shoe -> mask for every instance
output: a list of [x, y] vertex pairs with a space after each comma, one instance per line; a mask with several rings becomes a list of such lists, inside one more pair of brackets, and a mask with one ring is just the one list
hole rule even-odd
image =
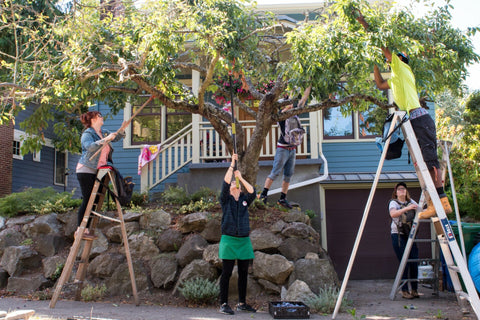
[[284, 199], [279, 199], [277, 203], [282, 206], [286, 208], [290, 209], [294, 208], [290, 204], [286, 198]]
[[98, 236], [84, 233], [82, 236], [82, 239], [85, 240], [92, 241], [98, 239]]
[[402, 298], [407, 299], [412, 299], [414, 298], [410, 293], [406, 291], [402, 291]]
[[410, 295], [414, 298], [418, 298], [420, 297], [417, 291], [416, 290], [412, 290], [410, 293]]
[[227, 303], [223, 303], [220, 308], [219, 311], [220, 313], [233, 315], [234, 313], [234, 312], [231, 308]]
[[444, 210], [446, 214], [452, 213], [452, 209], [449, 203], [448, 197], [444, 197], [440, 198], [440, 200], [442, 204]]
[[[428, 203], [427, 209], [419, 213], [419, 219], [428, 219], [432, 217], [436, 216], [436, 212], [435, 208], [431, 199], [428, 199], [427, 203]], [[448, 202], [448, 199], [447, 200]]]
[[268, 203], [267, 202], [267, 195], [266, 195], [262, 193], [259, 195], [259, 199], [263, 201], [264, 204]]
[[255, 309], [249, 305], [245, 303], [238, 303], [236, 306], [236, 310], [239, 311], [246, 312], [250, 312], [255, 313], [256, 311], [256, 309]]

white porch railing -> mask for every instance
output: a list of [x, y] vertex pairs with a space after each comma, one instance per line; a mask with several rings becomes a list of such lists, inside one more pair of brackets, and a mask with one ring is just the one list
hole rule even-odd
[[[141, 193], [146, 192], [164, 181], [173, 174], [192, 161], [192, 153], [200, 154], [199, 158], [200, 162], [211, 162], [231, 159], [225, 144], [209, 122], [203, 121], [199, 123], [198, 133], [192, 131], [192, 124], [188, 125], [167, 140], [162, 144], [162, 148], [157, 158], [143, 167], [141, 171]], [[274, 125], [267, 136], [263, 145], [260, 155], [260, 160], [265, 159], [271, 159], [275, 156], [276, 145], [279, 134], [278, 125]], [[311, 133], [310, 120], [308, 119], [301, 119], [302, 126], [306, 131], [305, 137], [302, 144], [297, 148], [297, 156], [303, 157], [312, 156], [308, 148], [312, 136]], [[244, 142], [246, 146], [250, 140], [255, 128], [255, 123], [251, 121], [241, 121], [245, 138]]]

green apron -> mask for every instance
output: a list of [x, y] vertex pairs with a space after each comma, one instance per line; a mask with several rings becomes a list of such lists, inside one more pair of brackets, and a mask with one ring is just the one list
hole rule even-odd
[[222, 235], [219, 246], [219, 258], [229, 260], [247, 260], [254, 259], [254, 253], [250, 238], [248, 237], [235, 237], [226, 235]]

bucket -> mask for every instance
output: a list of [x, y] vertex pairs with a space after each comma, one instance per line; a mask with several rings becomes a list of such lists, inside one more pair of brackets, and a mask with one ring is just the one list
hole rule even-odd
[[418, 280], [431, 279], [435, 278], [434, 277], [433, 266], [428, 264], [418, 265]]

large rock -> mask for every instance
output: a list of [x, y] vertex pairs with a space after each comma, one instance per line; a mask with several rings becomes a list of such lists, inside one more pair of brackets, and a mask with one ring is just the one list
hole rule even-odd
[[281, 233], [283, 236], [288, 237], [292, 237], [304, 239], [308, 238], [312, 240], [318, 241], [319, 237], [319, 235], [312, 227], [300, 222], [293, 222], [288, 224], [283, 228], [283, 229]]
[[[121, 226], [117, 224], [108, 229], [105, 234], [107, 238], [110, 242], [121, 243], [122, 243], [123, 238], [122, 240]], [[127, 237], [140, 230], [140, 226], [138, 222], [137, 221], [134, 221], [130, 222], [126, 222], [125, 224], [125, 228], [127, 233]]]
[[[129, 245], [130, 251], [132, 258], [137, 259], [141, 259], [148, 260], [153, 257], [159, 254], [159, 248], [155, 245], [154, 241], [151, 237], [146, 235], [143, 232], [139, 234], [134, 234], [129, 237]], [[126, 252], [123, 246], [122, 248], [122, 252]]]
[[300, 222], [304, 223], [308, 225], [310, 224], [310, 218], [304, 213], [298, 210], [290, 210], [290, 211], [286, 213], [286, 215], [282, 218], [283, 220], [284, 221], [288, 223], [295, 222]]
[[77, 230], [78, 226], [78, 220], [77, 211], [73, 212], [70, 212], [61, 214], [57, 214], [57, 218], [63, 225], [63, 234], [67, 237], [73, 239], [75, 231]]
[[282, 220], [278, 220], [270, 227], [270, 231], [271, 231], [276, 234], [282, 232], [282, 231], [285, 227], [288, 224]]
[[2, 256], [5, 248], [12, 246], [20, 246], [22, 242], [25, 238], [23, 234], [13, 228], [7, 228], [9, 229], [2, 230], [0, 233], [0, 257]]
[[259, 279], [258, 282], [263, 288], [265, 291], [270, 293], [277, 294], [279, 295], [281, 292], [281, 287], [267, 280], [263, 279]]
[[197, 234], [193, 234], [189, 236], [178, 252], [177, 251], [176, 257], [180, 266], [183, 267], [191, 262], [196, 259], [202, 259], [204, 250], [208, 245], [207, 241]]
[[283, 284], [292, 272], [294, 267], [292, 262], [289, 261], [284, 257], [278, 254], [271, 255], [267, 254], [257, 251], [255, 254], [255, 258], [253, 263], [253, 267], [254, 277], [267, 280], [276, 284]]
[[169, 228], [171, 223], [171, 215], [162, 209], [152, 211], [145, 211], [140, 218], [139, 222], [142, 229], [161, 231]]
[[37, 218], [33, 221], [23, 226], [22, 231], [28, 236], [26, 237], [35, 238], [40, 235], [45, 235], [60, 234], [60, 224], [57, 219], [57, 214], [52, 213], [50, 214], [41, 216]]
[[174, 283], [178, 268], [176, 259], [174, 253], [164, 253], [166, 254], [161, 254], [151, 259], [149, 264], [151, 272], [151, 279], [154, 287], [161, 288], [170, 288]]
[[[128, 266], [126, 262], [117, 267], [111, 277], [106, 283], [107, 289], [110, 294], [119, 296], [124, 295], [132, 295], [133, 292], [131, 282]], [[148, 288], [148, 277], [146, 269], [143, 264], [139, 261], [135, 261], [133, 264], [134, 273], [137, 289], [139, 292], [144, 290]]]
[[295, 238], [286, 238], [278, 248], [281, 254], [289, 260], [293, 260], [294, 261], [304, 257], [309, 252], [317, 253], [321, 251], [320, 245], [318, 244], [316, 245], [307, 240], [303, 239]]
[[221, 238], [221, 223], [219, 220], [215, 219], [210, 219], [205, 226], [204, 230], [201, 232], [201, 236], [206, 240], [211, 243], [219, 242]]
[[167, 229], [159, 235], [157, 240], [156, 243], [157, 247], [163, 252], [165, 252], [178, 251], [180, 248], [182, 244], [183, 240], [183, 236], [181, 232], [177, 230], [173, 229]]
[[217, 268], [222, 268], [222, 261], [219, 257], [219, 244], [217, 243], [218, 244], [214, 244], [207, 246], [203, 252], [203, 259], [213, 265]]
[[22, 226], [35, 220], [36, 216], [32, 215], [23, 215], [25, 216], [15, 217], [7, 220], [6, 225], [7, 229], [8, 228], [15, 226]]
[[265, 229], [255, 229], [250, 233], [250, 237], [254, 251], [260, 251], [268, 253], [276, 253], [283, 240], [282, 238], [276, 235], [272, 231]]
[[292, 275], [291, 280], [300, 280], [306, 283], [312, 291], [318, 294], [321, 287], [338, 287], [340, 283], [336, 272], [330, 259], [300, 259], [295, 262], [295, 267]]
[[34, 247], [41, 255], [49, 257], [49, 256], [53, 256], [59, 252], [65, 247], [65, 237], [58, 234], [39, 234], [34, 237]]
[[185, 233], [196, 232], [202, 232], [204, 229], [207, 223], [207, 216], [205, 212], [198, 212], [190, 214], [189, 214], [180, 218], [177, 223], [177, 226], [180, 231], [185, 234]]
[[118, 266], [125, 262], [126, 258], [124, 255], [117, 253], [103, 253], [94, 258], [90, 263], [87, 270], [87, 274], [90, 275], [101, 278], [107, 278], [111, 276]]
[[184, 282], [196, 278], [200, 278], [207, 279], [212, 281], [216, 279], [218, 275], [216, 268], [207, 262], [203, 260], [198, 259], [193, 261], [184, 268], [181, 272], [172, 294], [174, 294], [177, 292], [178, 288]]
[[43, 272], [44, 277], [48, 279], [55, 275], [59, 277], [59, 274], [55, 274], [61, 270], [60, 268], [65, 265], [66, 259], [67, 258], [60, 256], [53, 256], [51, 257], [47, 257], [42, 260]]
[[3, 268], [8, 272], [10, 276], [17, 276], [21, 274], [24, 270], [33, 270], [39, 266], [41, 262], [41, 258], [37, 252], [28, 246], [13, 246], [5, 249], [5, 250], [0, 263]]
[[21, 277], [15, 276], [9, 278], [8, 281], [7, 290], [16, 294], [29, 294], [39, 290], [49, 282], [40, 274], [36, 275], [30, 275]]
[[316, 297], [314, 293], [310, 290], [309, 286], [304, 282], [300, 280], [296, 280], [288, 289], [289, 290], [284, 291], [282, 290], [281, 300], [284, 301], [306, 301], [309, 299], [314, 298]]
[[127, 210], [123, 216], [125, 222], [131, 222], [136, 221], [138, 222], [143, 215], [143, 212], [142, 212]]
[[[93, 241], [92, 244], [92, 249], [91, 249], [89, 258], [92, 259], [101, 254], [107, 251], [109, 247], [109, 243], [107, 238], [105, 236], [98, 227], [95, 231], [95, 234], [98, 238]], [[81, 257], [86, 241], [82, 241], [80, 248], [78, 252], [77, 257]]]

